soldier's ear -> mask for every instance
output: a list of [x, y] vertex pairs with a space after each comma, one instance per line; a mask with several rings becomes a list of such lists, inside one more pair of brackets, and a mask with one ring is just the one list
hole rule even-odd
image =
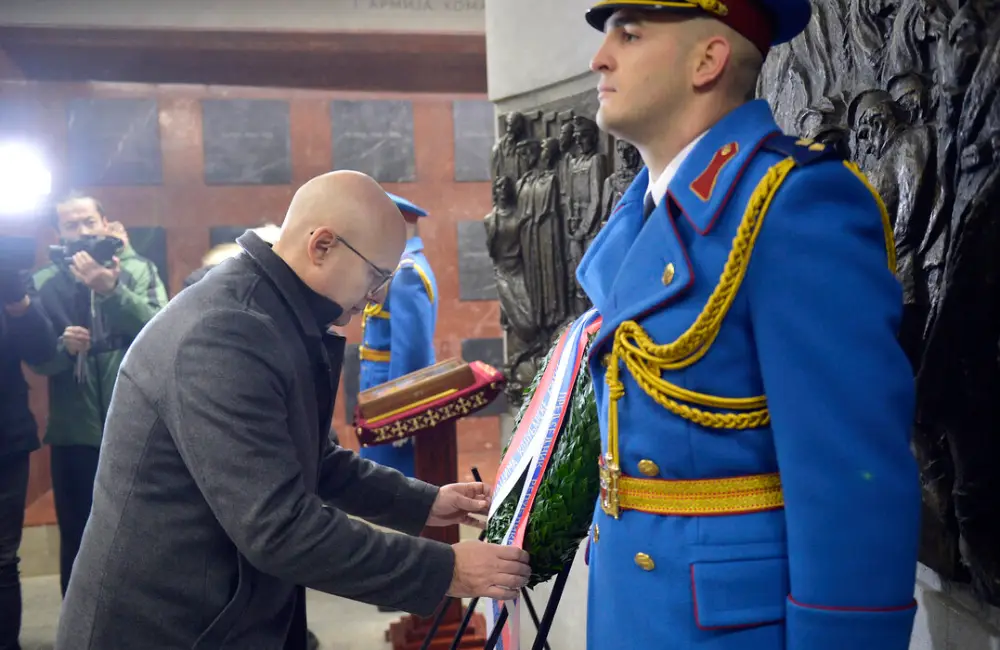
[[727, 66], [731, 63], [732, 55], [732, 48], [730, 42], [721, 35], [712, 35], [695, 45], [694, 56], [692, 82], [693, 87], [698, 90], [703, 90], [718, 82]]

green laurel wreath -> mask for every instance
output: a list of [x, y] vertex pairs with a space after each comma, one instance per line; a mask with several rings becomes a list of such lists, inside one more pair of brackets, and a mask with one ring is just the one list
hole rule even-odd
[[[581, 541], [588, 534], [599, 489], [598, 459], [601, 447], [597, 408], [590, 373], [586, 369], [586, 353], [574, 385], [569, 409], [564, 419], [548, 466], [542, 478], [527, 525], [524, 548], [530, 554], [532, 573], [527, 587], [533, 587], [552, 578], [574, 557]], [[487, 523], [487, 542], [500, 543], [513, 517], [527, 475], [524, 475]], [[516, 430], [555, 350], [554, 344], [548, 352], [537, 374], [525, 392], [525, 398], [514, 423]], [[591, 335], [587, 344], [587, 352], [594, 339]]]

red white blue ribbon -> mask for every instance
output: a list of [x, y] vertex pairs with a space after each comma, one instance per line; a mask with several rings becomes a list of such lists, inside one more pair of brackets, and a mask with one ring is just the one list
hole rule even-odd
[[[572, 390], [581, 367], [589, 334], [599, 329], [601, 321], [596, 309], [591, 309], [575, 320], [562, 334], [525, 411], [506, 453], [500, 463], [490, 513], [491, 517], [512, 491], [520, 478], [527, 472], [528, 476], [521, 491], [514, 516], [501, 544], [522, 547], [531, 510], [572, 397]], [[514, 599], [508, 609], [508, 618], [496, 650], [518, 650], [520, 624], [518, 599]], [[491, 600], [487, 609], [487, 634], [491, 632], [505, 604], [501, 601]]]

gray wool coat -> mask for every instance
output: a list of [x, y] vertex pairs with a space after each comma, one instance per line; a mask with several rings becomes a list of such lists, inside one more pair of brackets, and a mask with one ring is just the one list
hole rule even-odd
[[[322, 333], [306, 287], [257, 235], [246, 233], [239, 241], [245, 250], [178, 295], [139, 334], [121, 366], [104, 433], [92, 510], [61, 614], [56, 650], [282, 650], [305, 587], [373, 604], [389, 606], [427, 617], [446, 594], [453, 574], [454, 554], [449, 546], [419, 537], [438, 489], [375, 464], [329, 442], [327, 434], [344, 351], [344, 339]], [[406, 534], [381, 532], [348, 514]]]

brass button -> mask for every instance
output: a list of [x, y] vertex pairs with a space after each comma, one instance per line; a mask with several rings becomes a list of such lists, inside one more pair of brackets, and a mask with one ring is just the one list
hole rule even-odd
[[675, 274], [675, 268], [673, 263], [668, 263], [665, 268], [663, 273], [662, 280], [663, 285], [666, 286], [670, 285], [674, 278]]
[[594, 526], [593, 535], [593, 540], [596, 544], [599, 540], [599, 527], [595, 522]]
[[648, 554], [639, 552], [635, 556], [635, 563], [642, 569], [646, 571], [651, 571], [655, 568], [655, 564], [651, 557]]
[[612, 354], [611, 353], [607, 353], [603, 356], [602, 361], [602, 365], [606, 368], [610, 366]]
[[638, 462], [638, 468], [641, 473], [646, 476], [653, 477], [658, 476], [659, 472], [658, 465], [653, 461], [648, 459], [644, 459]]

